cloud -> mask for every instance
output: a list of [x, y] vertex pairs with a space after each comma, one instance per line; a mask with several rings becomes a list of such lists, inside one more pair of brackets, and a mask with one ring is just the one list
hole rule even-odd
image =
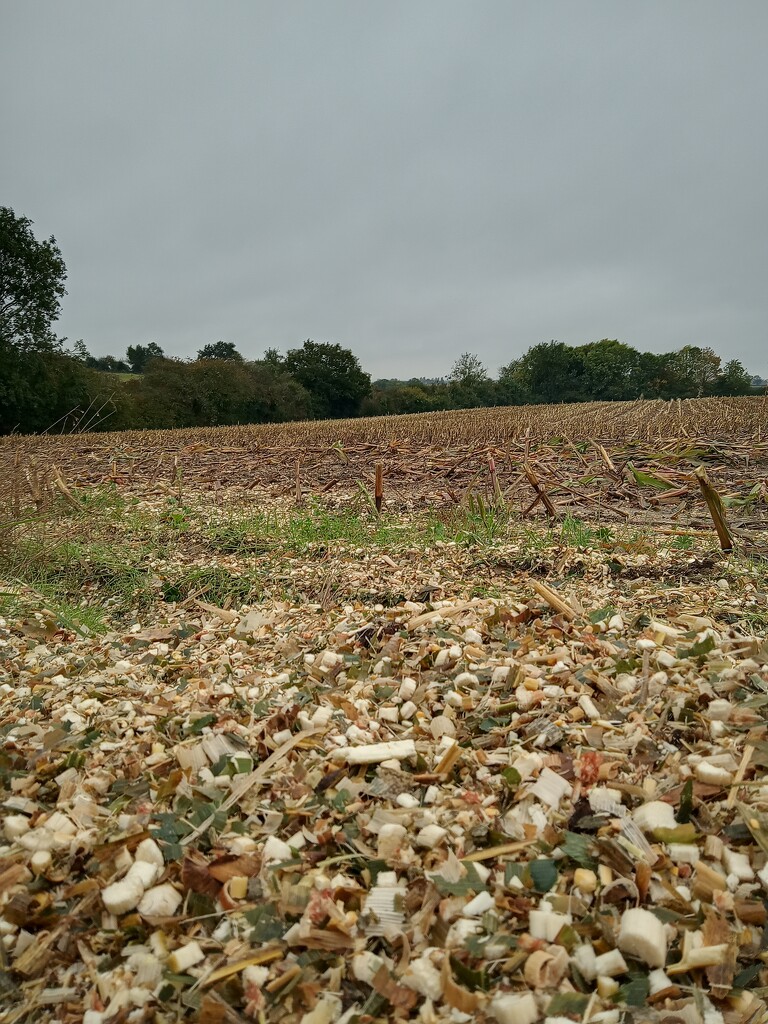
[[575, 344], [610, 336], [656, 352], [690, 343], [709, 345], [765, 374], [768, 245], [765, 232], [768, 83], [763, 71], [768, 7], [758, 0], [728, 7], [709, 0], [633, 5], [557, 1], [544, 5], [436, 0], [380, 5], [354, 2], [230, 3], [40, 3], [6, 6], [0, 64], [3, 93], [3, 200], [59, 241], [70, 274], [61, 331], [101, 354], [151, 340], [184, 357], [222, 337], [254, 357], [272, 344], [285, 350], [310, 337], [350, 345], [375, 377], [445, 373], [460, 351], [475, 351], [492, 370], [536, 342], [555, 338]]

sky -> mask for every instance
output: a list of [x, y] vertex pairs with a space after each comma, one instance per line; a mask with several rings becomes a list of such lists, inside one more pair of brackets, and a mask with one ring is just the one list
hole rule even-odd
[[462, 352], [475, 352], [492, 373], [536, 343], [553, 339], [574, 345], [612, 337], [642, 350], [670, 351], [687, 344], [706, 345], [768, 376], [768, 12], [767, 0], [406, 0], [205, 0], [0, 0], [0, 203], [33, 220], [36, 237], [55, 236], [68, 269], [67, 294], [57, 331], [98, 355], [123, 355], [128, 345], [157, 341], [170, 356], [191, 357], [208, 342], [233, 341], [246, 358], [257, 358], [270, 346], [287, 352], [309, 338], [350, 347], [373, 377], [442, 376]]

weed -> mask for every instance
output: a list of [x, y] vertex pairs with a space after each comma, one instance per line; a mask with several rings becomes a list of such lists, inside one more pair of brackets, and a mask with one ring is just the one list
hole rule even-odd
[[166, 507], [160, 518], [161, 524], [177, 534], [186, 533], [192, 528], [191, 510], [173, 499], [169, 499]]
[[435, 519], [428, 523], [426, 531], [431, 540], [451, 540], [467, 546], [482, 546], [491, 544], [500, 539], [506, 534], [509, 520], [506, 510], [502, 507], [486, 503], [481, 495], [470, 492], [466, 504], [454, 509], [444, 520]]
[[182, 571], [165, 581], [162, 597], [165, 601], [176, 602], [194, 597], [203, 597], [207, 601], [223, 607], [236, 606], [258, 600], [262, 591], [255, 578], [248, 574], [237, 574], [217, 565], [210, 567], [195, 567]]
[[690, 535], [679, 535], [673, 539], [670, 545], [671, 548], [677, 550], [688, 551], [692, 549], [694, 545], [694, 537]]
[[561, 542], [579, 547], [591, 547], [601, 544], [609, 543], [613, 540], [611, 531], [605, 527], [592, 527], [577, 518], [568, 515], [563, 520], [560, 527], [560, 538]]

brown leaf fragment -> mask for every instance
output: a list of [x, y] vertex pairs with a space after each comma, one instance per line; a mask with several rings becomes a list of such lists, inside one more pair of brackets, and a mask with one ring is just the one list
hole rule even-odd
[[643, 904], [646, 900], [651, 879], [651, 866], [645, 861], [641, 861], [637, 863], [635, 870], [635, 883], [637, 887], [639, 902]]
[[410, 1011], [416, 1004], [419, 998], [418, 993], [406, 986], [398, 985], [390, 975], [386, 967], [382, 965], [372, 979], [371, 985], [375, 992], [383, 997], [394, 1007]]
[[764, 903], [756, 900], [734, 900], [734, 911], [736, 915], [743, 923], [764, 926], [768, 920], [768, 912]]
[[448, 956], [444, 956], [442, 968], [443, 1000], [451, 1007], [458, 1010], [462, 1013], [472, 1014], [479, 1008], [480, 998], [476, 993], [471, 992], [454, 981], [451, 970]]
[[183, 862], [181, 872], [181, 880], [185, 889], [215, 897], [220, 893], [222, 883], [211, 874], [208, 863], [199, 855], [192, 853], [188, 853]]
[[702, 930], [703, 945], [708, 946], [728, 944], [728, 950], [723, 960], [719, 965], [706, 967], [706, 975], [714, 998], [723, 998], [731, 991], [736, 965], [736, 948], [732, 931], [727, 921], [723, 918], [713, 913], [709, 913], [706, 917]]
[[244, 1018], [230, 1007], [221, 996], [214, 992], [205, 994], [202, 1000], [198, 1018], [199, 1024], [242, 1024]]
[[246, 876], [252, 877], [258, 874], [261, 865], [260, 858], [252, 854], [244, 854], [238, 855], [228, 854], [216, 858], [208, 864], [208, 874], [218, 882], [223, 883], [234, 877]]
[[32, 874], [26, 866], [20, 863], [10, 865], [0, 872], [0, 897], [11, 890], [18, 885], [26, 883], [32, 879]]

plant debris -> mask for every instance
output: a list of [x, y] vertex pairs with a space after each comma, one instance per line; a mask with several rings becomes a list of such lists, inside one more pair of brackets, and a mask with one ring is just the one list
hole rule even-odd
[[[275, 599], [228, 610], [201, 599], [161, 606], [102, 635], [79, 635], [41, 611], [0, 621], [0, 806], [0, 981], [7, 1021], [262, 1020], [302, 1024], [387, 1020], [535, 1022], [636, 1020], [734, 1024], [765, 1019], [768, 870], [768, 735], [768, 646], [742, 612], [767, 605], [758, 577], [732, 569], [728, 594], [716, 582], [657, 581], [652, 556], [560, 548], [561, 575], [544, 581], [528, 571], [496, 569], [498, 596], [473, 596], [454, 569], [466, 555], [447, 545], [408, 557], [413, 593], [389, 606], [361, 599], [302, 605]], [[340, 549], [339, 574], [365, 574], [369, 553]], [[610, 573], [607, 561], [619, 558], [638, 575]]]

